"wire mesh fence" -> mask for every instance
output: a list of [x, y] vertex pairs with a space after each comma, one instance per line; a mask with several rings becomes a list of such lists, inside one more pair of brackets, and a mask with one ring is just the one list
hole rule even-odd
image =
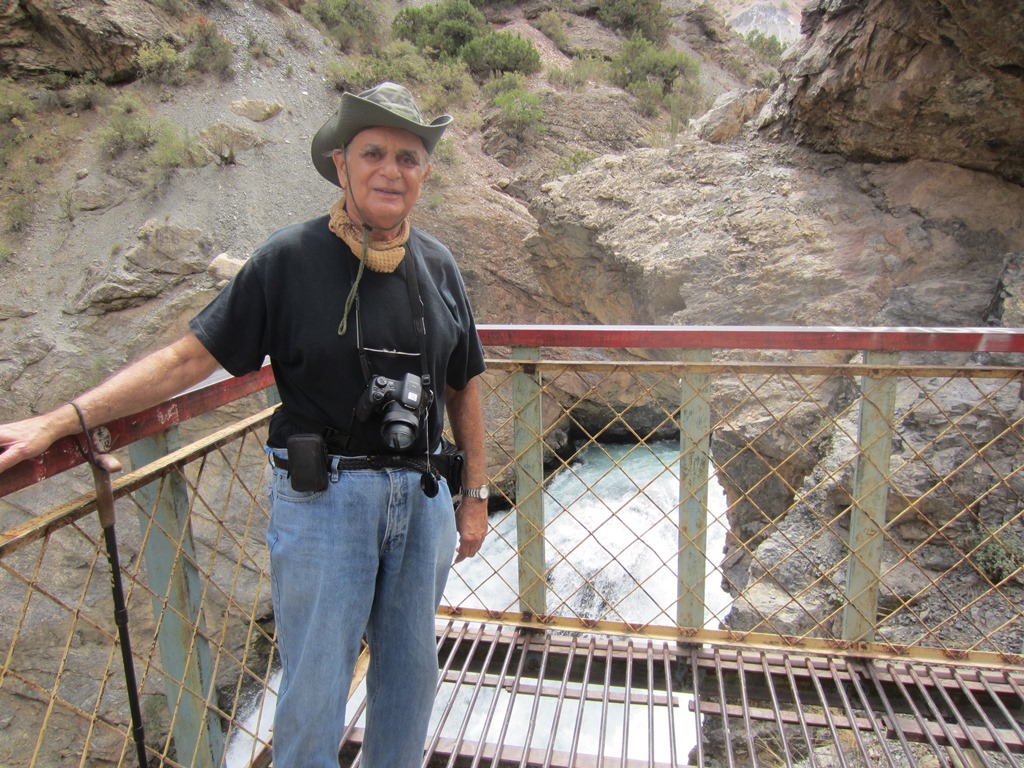
[[[853, 365], [712, 362], [709, 355], [676, 364], [493, 360], [483, 382], [491, 483], [499, 500], [491, 508], [491, 533], [480, 556], [453, 569], [441, 613], [582, 634], [635, 635], [713, 646], [833, 649], [870, 658], [994, 664], [1021, 672], [1024, 641], [1024, 528], [1021, 371], [1015, 368], [898, 366], [886, 357]], [[115, 480], [121, 565], [150, 766], [217, 765], [229, 753], [232, 765], [267, 765], [276, 668], [265, 532], [268, 512], [263, 434], [268, 412], [256, 414], [181, 449], [132, 456], [138, 469]], [[0, 540], [0, 654], [0, 766], [132, 765], [133, 738], [110, 595], [110, 576], [92, 494], [87, 493], [8, 528]], [[736, 698], [722, 694], [720, 716]], [[18, 501], [3, 501], [10, 520]]]

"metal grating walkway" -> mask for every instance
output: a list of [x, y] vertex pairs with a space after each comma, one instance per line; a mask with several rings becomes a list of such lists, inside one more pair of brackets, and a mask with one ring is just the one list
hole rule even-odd
[[[541, 632], [511, 626], [453, 621], [439, 627], [440, 682], [425, 764], [435, 766], [682, 766], [692, 758], [701, 766], [892, 766], [1024, 766], [1024, 671], [814, 654], [791, 650], [701, 646], [630, 637]], [[351, 701], [351, 724], [342, 745], [342, 766], [358, 765], [363, 709], [361, 690]]]

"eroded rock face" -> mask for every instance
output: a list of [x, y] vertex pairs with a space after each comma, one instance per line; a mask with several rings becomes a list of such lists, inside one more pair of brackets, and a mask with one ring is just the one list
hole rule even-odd
[[1024, 40], [1024, 5], [1017, 0], [916, 0], [907, 3], [890, 0], [819, 0], [804, 10], [801, 42], [789, 52], [783, 84], [761, 114], [762, 128], [770, 125], [818, 149], [862, 160], [936, 160], [991, 172], [1019, 184], [1024, 183]]
[[637, 150], [621, 156], [605, 155], [575, 174], [547, 184], [529, 205], [539, 227], [526, 241], [532, 265], [545, 290], [579, 322], [611, 324], [736, 325], [905, 325], [968, 326], [981, 324], [1002, 275], [1005, 255], [1024, 247], [1024, 189], [982, 173], [938, 163], [860, 164], [754, 141], [739, 147], [686, 137], [670, 149]]
[[140, 45], [172, 35], [170, 20], [155, 6], [143, 0], [93, 0], [87, 3], [76, 0], [15, 0], [0, 6], [0, 72], [16, 76], [56, 72], [72, 75], [94, 74], [102, 81], [115, 82], [130, 79], [136, 75], [135, 56]]

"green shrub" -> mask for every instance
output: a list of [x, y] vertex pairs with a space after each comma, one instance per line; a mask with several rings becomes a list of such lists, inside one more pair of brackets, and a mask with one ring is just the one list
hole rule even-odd
[[0, 79], [0, 123], [6, 124], [16, 118], [24, 118], [34, 113], [34, 107], [31, 100], [25, 90], [8, 78]]
[[563, 52], [568, 53], [569, 42], [565, 23], [562, 16], [557, 11], [551, 10], [543, 11], [533, 25], [546, 36], [555, 44], [557, 48]]
[[775, 35], [766, 35], [759, 30], [755, 30], [750, 31], [745, 37], [746, 41], [755, 52], [763, 61], [776, 67], [781, 63], [782, 55], [785, 49], [783, 45]]
[[410, 41], [420, 50], [436, 58], [443, 56], [455, 57], [468, 42], [488, 33], [490, 27], [482, 13], [468, 0], [444, 0], [438, 3], [401, 9], [392, 22], [392, 32], [395, 37]]
[[246, 38], [246, 49], [251, 59], [255, 61], [261, 61], [269, 64], [273, 64], [275, 60], [268, 41], [264, 38], [253, 28], [247, 25], [244, 30]]
[[166, 85], [179, 85], [183, 79], [183, 66], [177, 50], [169, 42], [161, 41], [154, 44], [147, 43], [142, 45], [136, 55], [136, 63], [142, 74], [143, 79]]
[[524, 90], [526, 78], [522, 73], [514, 72], [506, 72], [490, 80], [483, 85], [481, 89], [483, 94], [488, 100], [493, 101], [499, 94], [515, 90]]
[[397, 40], [382, 48], [365, 62], [368, 78], [365, 83], [369, 86], [386, 80], [403, 84], [428, 82], [431, 78], [432, 62], [425, 58], [412, 43], [406, 40]]
[[234, 45], [221, 34], [216, 24], [204, 17], [198, 17], [190, 29], [189, 36], [192, 45], [189, 56], [187, 68], [208, 74], [213, 74], [222, 79], [228, 79], [233, 76]]
[[152, 4], [165, 10], [174, 15], [183, 16], [188, 12], [189, 8], [186, 0], [151, 0]]
[[156, 128], [146, 115], [144, 106], [140, 98], [134, 94], [126, 93], [116, 98], [111, 107], [111, 114], [106, 126], [100, 130], [98, 136], [100, 148], [104, 155], [113, 158], [130, 149], [146, 149], [156, 141], [157, 135]]
[[502, 31], [487, 34], [469, 41], [460, 51], [460, 56], [466, 63], [472, 73], [481, 78], [495, 73], [510, 72], [519, 72], [525, 74], [532, 74], [541, 68], [540, 54], [534, 45], [517, 33]]
[[375, 44], [381, 41], [381, 31], [385, 26], [385, 16], [379, 5], [371, 0], [309, 0], [302, 8], [302, 15], [313, 24], [326, 31], [343, 51], [358, 49], [369, 50]]
[[554, 68], [548, 72], [548, 79], [552, 84], [575, 90], [581, 89], [590, 81], [600, 82], [608, 80], [609, 72], [608, 64], [604, 60], [594, 57], [586, 56], [573, 59], [569, 69]]
[[177, 169], [189, 167], [196, 168], [208, 164], [211, 160], [211, 155], [187, 132], [182, 133], [171, 123], [163, 122], [155, 130], [156, 138], [148, 155], [147, 192], [156, 193], [166, 186]]
[[588, 150], [576, 150], [568, 156], [564, 156], [559, 158], [555, 165], [554, 172], [555, 176], [567, 175], [576, 173], [578, 170], [598, 156], [596, 153]]
[[421, 108], [428, 115], [447, 111], [455, 107], [464, 105], [476, 96], [477, 90], [476, 84], [469, 72], [465, 62], [460, 59], [443, 59], [432, 64], [429, 78], [417, 89], [417, 98]]
[[999, 584], [1016, 573], [1024, 567], [1024, 539], [1012, 530], [990, 535], [979, 531], [976, 540], [977, 544], [971, 559], [979, 571], [993, 584]]
[[663, 94], [668, 94], [679, 79], [686, 80], [695, 79], [699, 74], [699, 62], [693, 57], [682, 51], [670, 50], [660, 50], [652, 43], [639, 35], [635, 35], [623, 45], [618, 55], [613, 58], [611, 64], [612, 82], [620, 87], [632, 90], [637, 87], [647, 83], [654, 83], [659, 86]]
[[446, 58], [438, 61], [429, 60], [419, 53], [413, 44], [404, 40], [393, 42], [362, 61], [362, 66], [356, 66], [348, 62], [331, 62], [326, 66], [325, 75], [330, 83], [339, 91], [358, 92], [385, 80], [402, 83], [414, 92], [417, 102], [424, 114], [430, 115], [463, 105], [473, 98], [476, 92], [475, 84], [463, 60]]
[[596, 15], [603, 24], [614, 30], [622, 30], [628, 34], [638, 33], [646, 39], [660, 45], [666, 41], [671, 27], [671, 21], [660, 0], [598, 0]]
[[93, 74], [86, 74], [68, 87], [65, 99], [65, 103], [67, 107], [77, 112], [100, 108], [105, 106], [112, 100], [112, 92], [106, 84], [99, 82]]
[[637, 98], [636, 108], [639, 113], [646, 117], [653, 117], [659, 113], [665, 102], [665, 93], [661, 84], [650, 81], [642, 81], [631, 84], [628, 89]]
[[507, 134], [522, 141], [527, 141], [532, 135], [545, 131], [543, 123], [544, 113], [540, 95], [518, 89], [504, 92], [496, 96], [493, 103], [499, 109], [498, 123]]

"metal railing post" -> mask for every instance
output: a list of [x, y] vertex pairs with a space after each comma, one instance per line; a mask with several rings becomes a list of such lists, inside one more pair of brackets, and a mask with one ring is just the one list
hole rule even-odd
[[[711, 422], [709, 396], [707, 392], [711, 379], [710, 374], [685, 371], [680, 382], [680, 405], [679, 418], [680, 444], [679, 475], [679, 530], [677, 623], [680, 628], [703, 628], [705, 609], [708, 513]], [[710, 349], [691, 349], [683, 351], [682, 360], [687, 363], [710, 363], [713, 356]]]
[[[852, 641], [870, 641], [874, 639], [880, 583], [883, 538], [882, 533], [885, 526], [889, 481], [889, 471], [893, 440], [893, 424], [897, 386], [897, 377], [880, 373], [876, 376], [864, 376], [861, 385], [863, 393], [859, 415], [858, 450], [850, 511], [849, 549], [850, 553], [846, 583], [846, 603], [843, 610], [842, 639]], [[899, 358], [898, 352], [867, 352], [864, 361], [869, 365], [895, 365]]]
[[[148, 530], [144, 550], [146, 572], [153, 595], [154, 616], [159, 621], [158, 642], [165, 682], [165, 694], [172, 712], [177, 708], [174, 719], [173, 734], [178, 760], [195, 768], [218, 768], [224, 751], [223, 736], [217, 714], [206, 703], [215, 696], [213, 667], [202, 614], [202, 580], [195, 566], [195, 549], [188, 517], [189, 503], [186, 486], [179, 474], [173, 472], [162, 480], [146, 486], [136, 492], [139, 503], [138, 519], [144, 533]], [[134, 467], [141, 467], [179, 448], [177, 427], [131, 445], [129, 454]]]
[[[541, 375], [527, 363], [523, 369], [512, 374], [512, 391], [514, 418], [514, 451], [516, 459], [516, 494], [520, 609], [524, 614], [543, 615], [546, 611], [546, 551], [544, 533], [544, 461]], [[513, 360], [535, 361], [540, 359], [540, 349], [533, 346], [512, 349]]]

